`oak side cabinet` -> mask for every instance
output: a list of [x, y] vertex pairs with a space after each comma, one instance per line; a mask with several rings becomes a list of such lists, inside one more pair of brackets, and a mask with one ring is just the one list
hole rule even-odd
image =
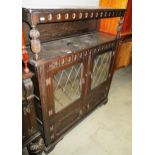
[[[73, 127], [84, 118], [99, 105], [107, 103], [108, 99], [108, 94], [113, 74], [113, 65], [115, 57], [115, 52], [120, 35], [120, 31], [123, 23], [123, 17], [126, 9], [104, 8], [92, 8], [48, 9], [33, 9], [23, 8], [23, 24], [26, 48], [30, 57], [28, 65], [30, 70], [35, 75], [31, 77], [34, 87], [34, 102], [36, 110], [37, 123], [39, 126], [39, 130], [45, 142], [45, 152], [47, 153], [51, 151], [54, 147], [62, 138], [66, 132]], [[120, 17], [120, 22], [119, 20], [117, 35], [112, 35], [104, 33], [98, 31], [99, 21], [102, 18], [113, 18], [116, 17]]]

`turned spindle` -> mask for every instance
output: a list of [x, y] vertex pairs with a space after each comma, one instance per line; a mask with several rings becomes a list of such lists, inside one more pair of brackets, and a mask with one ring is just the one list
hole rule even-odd
[[122, 17], [120, 17], [120, 19], [118, 23], [117, 32], [116, 39], [120, 39], [121, 38], [120, 35], [121, 37], [121, 32], [123, 25], [124, 18]]
[[40, 40], [38, 39], [40, 35], [39, 31], [37, 30], [35, 26], [34, 25], [30, 31], [31, 43], [31, 49], [34, 54], [34, 58], [33, 58], [36, 62], [39, 58], [38, 53], [39, 53], [41, 49]]

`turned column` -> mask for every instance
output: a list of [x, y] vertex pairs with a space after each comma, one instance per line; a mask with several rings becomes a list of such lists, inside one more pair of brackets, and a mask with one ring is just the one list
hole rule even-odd
[[39, 58], [39, 55], [38, 55], [41, 50], [40, 40], [38, 39], [40, 35], [39, 31], [36, 29], [36, 25], [32, 25], [32, 29], [30, 30], [31, 44], [31, 49], [34, 54], [33, 60], [34, 59], [36, 62]]
[[120, 17], [120, 19], [118, 23], [117, 32], [116, 38], [118, 41], [121, 37], [121, 32], [123, 25], [124, 17]]
[[113, 70], [112, 68], [113, 72], [112, 70], [113, 73], [111, 74], [113, 74], [116, 68], [116, 62], [118, 50], [118, 45], [120, 41], [121, 37], [121, 31], [123, 26], [124, 18], [125, 17], [121, 16], [119, 21], [118, 24], [117, 29], [116, 40], [115, 44], [116, 50], [115, 54], [116, 52], [113, 65]]

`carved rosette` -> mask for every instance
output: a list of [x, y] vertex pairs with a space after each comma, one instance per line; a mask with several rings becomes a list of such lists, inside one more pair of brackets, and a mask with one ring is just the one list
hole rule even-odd
[[32, 30], [30, 30], [31, 44], [31, 49], [34, 54], [34, 60], [36, 60], [37, 61], [39, 57], [38, 54], [41, 50], [40, 40], [38, 39], [40, 35], [39, 31], [34, 27], [36, 26], [33, 26]]
[[28, 151], [30, 155], [41, 155], [44, 150], [45, 145], [44, 142], [43, 138], [40, 136], [38, 138], [31, 142], [28, 146]]

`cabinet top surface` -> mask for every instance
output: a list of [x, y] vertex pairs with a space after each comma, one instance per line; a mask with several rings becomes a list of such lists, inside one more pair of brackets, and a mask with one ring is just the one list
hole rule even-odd
[[[40, 61], [41, 60], [48, 60], [52, 58], [54, 58], [64, 56], [67, 54], [71, 54], [75, 53], [79, 51], [86, 50], [97, 46], [111, 41], [115, 40], [115, 36], [114, 36], [107, 34], [99, 32], [94, 32], [92, 33], [83, 35], [67, 38], [54, 41], [52, 41], [44, 43], [41, 44], [41, 51], [39, 54]], [[32, 53], [30, 49], [31, 48], [28, 48], [29, 54], [31, 58], [33, 57]]]

